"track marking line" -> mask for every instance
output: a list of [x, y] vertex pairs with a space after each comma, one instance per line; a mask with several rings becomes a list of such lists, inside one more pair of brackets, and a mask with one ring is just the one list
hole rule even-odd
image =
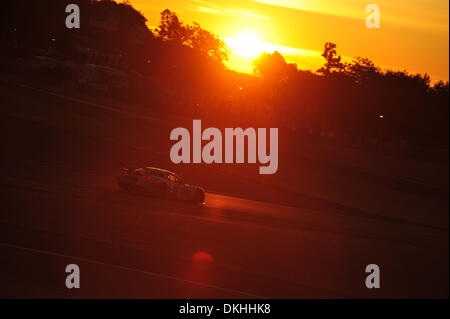
[[251, 298], [264, 299], [268, 299], [265, 297], [245, 292], [238, 290], [212, 285], [190, 280], [168, 275], [153, 272], [145, 271], [138, 269], [103, 262], [86, 258], [63, 254], [48, 251], [26, 247], [17, 245], [4, 243], [0, 243], [0, 246], [21, 250], [36, 253], [52, 256], [63, 258], [73, 259], [89, 263], [118, 269], [141, 274], [148, 276], [152, 276], [195, 285], [207, 288], [210, 288], [233, 293], [242, 295]]
[[120, 114], [139, 119], [157, 123], [161, 122], [156, 118], [142, 115], [141, 114], [124, 111], [116, 108], [107, 106], [93, 102], [73, 97], [55, 92], [48, 90], [28, 85], [15, 82], [6, 82], [9, 84], [16, 85], [16, 86], [35, 91], [39, 93], [47, 94], [48, 95], [69, 101], [86, 105], [100, 109]]

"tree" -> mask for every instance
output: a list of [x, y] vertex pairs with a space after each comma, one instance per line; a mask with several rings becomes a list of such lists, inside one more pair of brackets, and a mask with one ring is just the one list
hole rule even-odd
[[297, 68], [295, 64], [288, 64], [285, 60], [283, 56], [277, 51], [271, 54], [264, 52], [258, 58], [253, 61], [254, 73], [259, 76], [263, 78], [268, 79], [275, 82], [278, 82], [288, 77], [293, 71], [297, 71]]
[[262, 78], [270, 93], [269, 93], [271, 98], [279, 99], [283, 94], [289, 83], [289, 80], [295, 76], [298, 72], [296, 65], [287, 63], [284, 58], [279, 52], [276, 51], [271, 54], [265, 52], [253, 61], [254, 73]]
[[228, 60], [228, 55], [229, 51], [224, 41], [215, 35], [210, 32], [206, 30], [202, 29], [198, 23], [194, 22], [194, 26], [188, 26], [189, 30], [188, 35], [189, 33], [188, 45], [194, 49], [204, 53], [211, 57], [213, 61], [221, 63], [225, 60]]
[[183, 24], [179, 19], [175, 12], [172, 12], [166, 8], [161, 14], [161, 21], [157, 31], [157, 37], [163, 41], [173, 41], [178, 44], [187, 46], [193, 49], [206, 54], [214, 61], [221, 63], [228, 58], [228, 49], [224, 41], [209, 31], [202, 29], [198, 23], [194, 22], [193, 26]]
[[160, 24], [156, 31], [157, 33], [157, 37], [164, 41], [173, 41], [179, 44], [186, 44], [186, 43], [190, 37], [190, 29], [185, 27], [179, 19], [175, 12], [172, 12], [168, 9], [166, 9], [160, 13], [161, 17]]
[[356, 57], [352, 63], [345, 64], [345, 70], [346, 74], [353, 78], [356, 83], [361, 83], [368, 80], [375, 78], [381, 74], [381, 69], [377, 66], [368, 58]]
[[445, 81], [439, 80], [441, 81], [436, 82], [432, 88], [432, 90], [435, 94], [442, 95], [449, 95], [449, 81], [443, 82]]
[[329, 42], [327, 42], [324, 47], [324, 51], [322, 55], [326, 60], [327, 61], [322, 68], [320, 68], [317, 72], [322, 74], [327, 75], [333, 72], [339, 72], [343, 70], [344, 69], [344, 65], [341, 61], [341, 56], [338, 56], [337, 53], [336, 49], [337, 45], [333, 43]]
[[423, 94], [429, 89], [430, 85], [430, 77], [427, 73], [423, 74], [410, 74], [406, 71], [395, 71], [389, 70], [384, 73], [384, 78], [390, 81], [395, 84], [398, 89], [409, 90], [415, 93], [419, 93]]

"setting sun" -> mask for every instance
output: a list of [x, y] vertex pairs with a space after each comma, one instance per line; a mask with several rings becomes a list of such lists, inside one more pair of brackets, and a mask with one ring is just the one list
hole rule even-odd
[[246, 57], [250, 57], [254, 58], [263, 52], [263, 46], [259, 38], [255, 35], [251, 33], [245, 33], [240, 36], [230, 43], [233, 49], [235, 49], [237, 54]]
[[244, 33], [238, 38], [236, 40], [235, 46], [237, 53], [243, 56], [251, 58], [255, 58], [256, 57], [263, 52], [262, 44], [258, 37], [255, 35], [251, 33]]
[[[204, 28], [224, 39], [230, 50], [229, 60], [225, 63], [231, 70], [252, 73], [252, 62], [261, 52], [270, 52], [266, 49], [274, 49], [282, 54], [288, 62], [295, 63], [303, 69], [314, 71], [320, 68], [324, 61], [322, 56], [324, 44], [329, 41], [337, 44], [342, 58], [351, 61], [354, 56], [363, 56], [375, 61], [384, 68], [408, 70], [414, 73], [429, 73], [433, 82], [440, 80], [448, 81], [448, 1], [440, 0], [417, 0], [412, 4], [405, 0], [398, 1], [380, 0], [376, 3], [382, 8], [381, 29], [370, 29], [366, 27], [367, 13], [362, 1], [349, 1], [318, 0], [312, 1], [274, 0], [213, 0], [170, 0], [158, 5], [148, 0], [132, 0], [133, 5], [148, 17], [147, 25], [152, 28], [158, 25], [161, 11], [168, 7], [175, 12], [182, 12], [183, 21], [188, 24], [196, 21]], [[415, 52], [414, 58], [405, 57], [404, 52]]]

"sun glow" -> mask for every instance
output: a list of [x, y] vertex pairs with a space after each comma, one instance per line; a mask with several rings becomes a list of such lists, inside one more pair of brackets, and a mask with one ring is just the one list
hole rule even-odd
[[231, 39], [228, 44], [232, 49], [234, 49], [237, 54], [244, 57], [255, 58], [259, 55], [264, 52], [263, 44], [257, 36], [251, 33], [246, 33], [241, 35], [237, 38]]
[[[252, 73], [253, 71], [253, 61], [264, 52], [269, 53], [277, 51], [287, 58], [289, 62], [295, 62], [300, 64], [305, 69], [317, 69], [316, 66], [321, 64], [323, 59], [320, 51], [303, 50], [285, 46], [278, 45], [261, 41], [259, 37], [252, 33], [242, 33], [239, 37], [231, 38], [223, 38], [223, 39], [230, 50], [229, 60], [224, 63], [230, 68], [239, 72]], [[311, 59], [314, 63], [310, 63]]]

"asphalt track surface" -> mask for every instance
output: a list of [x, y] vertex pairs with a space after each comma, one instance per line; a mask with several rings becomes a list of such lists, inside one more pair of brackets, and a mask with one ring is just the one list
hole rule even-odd
[[[0, 247], [0, 297], [44, 298], [48, 297], [101, 298], [343, 298], [351, 297], [366, 298], [448, 297], [448, 227], [389, 219], [330, 210], [325, 206], [312, 209], [250, 200], [224, 195], [208, 193], [204, 205], [196, 205], [159, 199], [142, 194], [124, 192], [118, 188], [115, 176], [96, 169], [88, 169], [57, 161], [27, 158], [9, 158], [5, 152], [1, 188]], [[365, 285], [365, 266], [376, 263], [381, 268], [381, 289], [367, 289]], [[67, 264], [78, 264], [81, 271], [81, 289], [67, 289], [65, 285]]]

